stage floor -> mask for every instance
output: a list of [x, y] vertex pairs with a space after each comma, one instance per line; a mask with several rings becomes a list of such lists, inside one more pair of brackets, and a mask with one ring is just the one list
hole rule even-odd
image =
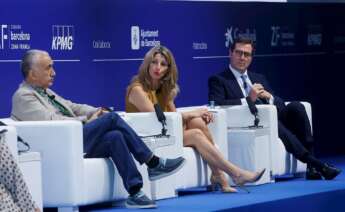
[[[251, 192], [249, 195], [243, 191], [232, 194], [224, 194], [220, 192], [205, 192], [205, 188], [198, 188], [191, 191], [192, 195], [185, 195], [175, 198], [157, 201], [158, 209], [145, 209], [145, 211], [155, 211], [159, 210], [166, 211], [256, 211], [290, 211], [294, 210], [303, 211], [325, 211], [329, 212], [338, 211], [345, 211], [345, 177], [345, 156], [322, 159], [344, 170], [335, 180], [328, 181], [324, 180], [311, 181], [307, 181], [303, 178], [287, 179], [274, 183], [257, 186], [248, 187]], [[99, 212], [104, 211], [129, 211], [122, 206], [114, 207], [103, 205], [101, 206], [83, 207], [80, 211], [95, 211]]]

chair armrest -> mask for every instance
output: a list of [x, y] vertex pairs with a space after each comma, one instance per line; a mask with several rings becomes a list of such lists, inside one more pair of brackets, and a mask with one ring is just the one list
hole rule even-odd
[[[67, 199], [71, 200], [76, 196], [73, 192], [82, 190], [83, 183], [80, 181], [83, 181], [83, 134], [81, 122], [77, 121], [23, 121], [10, 123], [17, 128], [18, 135], [22, 137], [24, 141], [28, 142], [32, 151], [37, 151], [41, 153], [42, 161], [42, 166], [43, 192], [45, 200], [49, 202], [54, 195], [54, 193], [64, 194], [59, 201], [63, 202]], [[57, 201], [55, 196], [54, 201], [59, 202]]]
[[308, 102], [302, 101], [300, 102], [304, 105], [307, 115], [308, 116], [311, 128], [312, 133], [313, 132], [312, 117], [312, 108], [310, 103]]
[[[253, 125], [254, 121], [254, 117], [250, 112], [248, 106], [244, 105], [238, 105], [236, 106], [224, 107], [222, 108], [226, 109], [227, 115], [227, 124], [228, 128], [246, 127], [251, 126]], [[275, 106], [273, 105], [257, 105], [258, 111], [258, 116], [260, 120], [259, 125], [261, 125], [264, 127], [274, 127], [274, 125], [277, 129], [277, 111]]]
[[[254, 124], [254, 117], [250, 112], [248, 106], [244, 105], [236, 105], [238, 106], [233, 106], [221, 107], [227, 110], [227, 122], [228, 128], [231, 127], [246, 127]], [[276, 107], [273, 105], [256, 105], [258, 109], [258, 114], [260, 121], [259, 125], [263, 125], [265, 127], [273, 127], [277, 126], [277, 120], [278, 120]], [[312, 123], [312, 114], [311, 107], [310, 103], [306, 102], [301, 102], [305, 107], [310, 123]], [[290, 102], [286, 102], [287, 105]]]
[[[161, 133], [162, 125], [158, 120], [154, 112], [144, 112], [146, 113], [140, 112], [142, 113], [122, 113], [121, 115], [124, 119], [136, 132], [138, 134], [143, 136], [159, 134]], [[183, 133], [182, 118], [180, 114], [175, 112], [165, 112], [167, 128], [167, 135], [171, 135], [176, 137], [177, 141], [183, 141]]]

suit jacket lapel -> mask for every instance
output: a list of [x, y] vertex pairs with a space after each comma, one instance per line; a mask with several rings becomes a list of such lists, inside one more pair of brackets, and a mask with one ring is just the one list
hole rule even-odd
[[[51, 104], [50, 104], [48, 100], [43, 97], [34, 89], [28, 84], [25, 81], [21, 86], [25, 87], [27, 89], [31, 90], [33, 93], [42, 104], [51, 111], [55, 111], [57, 109]], [[59, 102], [62, 105], [74, 116], [76, 116], [74, 112], [72, 111], [70, 107], [69, 107], [61, 101], [58, 100], [58, 95], [50, 89], [47, 89], [47, 93], [50, 95], [54, 95], [56, 99], [55, 100]]]
[[240, 86], [234, 75], [229, 68], [225, 71], [225, 77], [229, 83], [227, 84], [230, 86], [230, 90], [234, 92], [235, 97], [244, 98], [244, 96], [243, 94]]
[[43, 105], [47, 108], [51, 110], [53, 109], [53, 106], [43, 97], [34, 89], [28, 84], [26, 82], [22, 84], [22, 86], [31, 91]]
[[249, 77], [249, 78], [253, 84], [256, 83], [261, 83], [262, 84], [262, 82], [260, 82], [260, 81], [256, 75], [249, 71], [247, 71], [247, 73]]

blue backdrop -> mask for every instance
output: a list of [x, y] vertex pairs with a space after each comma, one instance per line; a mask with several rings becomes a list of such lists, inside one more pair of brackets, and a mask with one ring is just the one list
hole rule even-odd
[[249, 3], [160, 1], [127, 1], [101, 0], [93, 1], [71, 0], [36, 0], [28, 1], [13, 0], [2, 2], [2, 9], [0, 15], [0, 97], [1, 101], [0, 118], [9, 116], [11, 105], [11, 96], [22, 80], [19, 68], [19, 62], [24, 52], [31, 47], [48, 51], [54, 59], [57, 76], [53, 89], [61, 95], [74, 101], [99, 106], [114, 106], [116, 110], [124, 110], [125, 89], [131, 78], [136, 72], [144, 55], [152, 45], [163, 44], [170, 48], [174, 54], [178, 65], [180, 76], [179, 81], [181, 92], [176, 101], [177, 106], [199, 105], [207, 103], [207, 80], [209, 76], [224, 69], [228, 64], [227, 47], [234, 38], [242, 34], [249, 36], [257, 41], [257, 50], [250, 70], [264, 73], [270, 81], [277, 94], [288, 100], [302, 100], [311, 102], [313, 107], [314, 134], [318, 144], [318, 151], [324, 154], [345, 154], [345, 146], [342, 132], [344, 116], [340, 102], [342, 98], [342, 84], [341, 71], [345, 50], [345, 4]]

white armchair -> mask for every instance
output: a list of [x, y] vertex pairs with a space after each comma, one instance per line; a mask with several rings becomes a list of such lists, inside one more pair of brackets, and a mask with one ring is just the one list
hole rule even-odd
[[[128, 194], [125, 190], [116, 168], [113, 164], [110, 159], [87, 159], [83, 158], [83, 145], [82, 124], [78, 121], [26, 121], [22, 122], [11, 122], [16, 128], [19, 135], [30, 144], [32, 150], [40, 152], [42, 156], [43, 190], [43, 199], [45, 207], [58, 207], [60, 211], [78, 211], [78, 206], [126, 198]], [[121, 113], [125, 120], [140, 134], [155, 134], [160, 132], [161, 126], [154, 113], [129, 114]], [[169, 113], [167, 116], [167, 123], [168, 133], [174, 135], [175, 142], [176, 146], [180, 145], [180, 149], [182, 149], [182, 125], [181, 116], [176, 113]], [[175, 190], [165, 189], [162, 195], [157, 191], [154, 190], [164, 179], [156, 181], [155, 183], [150, 183], [148, 179], [146, 166], [139, 166], [139, 170], [143, 177], [144, 183], [144, 192], [155, 199], [164, 198], [166, 193], [175, 195]], [[157, 150], [153, 151], [159, 155], [160, 151], [164, 152], [164, 157], [175, 157], [180, 156], [178, 152], [162, 150]]]
[[[282, 142], [278, 136], [278, 127], [277, 123], [278, 121], [276, 107], [271, 105], [257, 105], [260, 120], [260, 124], [264, 127], [269, 129], [270, 149], [270, 158], [271, 168], [270, 166], [271, 177], [287, 174], [293, 174], [298, 173], [305, 172], [306, 168], [306, 164], [304, 164], [294, 158], [291, 154], [287, 153], [284, 146]], [[238, 128], [245, 127], [253, 125], [254, 119], [253, 115], [250, 112], [248, 106], [238, 105], [240, 106], [234, 106], [226, 107], [227, 113], [227, 128]], [[306, 102], [302, 102], [306, 109], [310, 122], [312, 123], [311, 109], [311, 105]]]
[[[183, 139], [182, 118], [179, 113], [167, 112], [163, 114], [165, 114], [167, 118], [167, 135], [169, 135], [169, 138], [152, 138], [144, 139], [144, 141], [155, 154], [162, 157], [167, 158], [173, 158], [183, 156]], [[148, 182], [147, 184], [151, 190], [151, 197], [156, 200], [174, 197], [176, 197], [176, 188], [179, 188], [182, 183], [180, 177], [182, 172], [183, 178], [188, 178], [189, 172], [183, 172], [183, 170], [179, 170], [178, 172], [174, 174], [156, 181]], [[126, 113], [124, 118], [129, 125], [140, 135], [144, 136], [156, 134], [161, 134], [162, 124], [158, 121], [155, 113]], [[146, 173], [143, 177], [147, 177]]]

